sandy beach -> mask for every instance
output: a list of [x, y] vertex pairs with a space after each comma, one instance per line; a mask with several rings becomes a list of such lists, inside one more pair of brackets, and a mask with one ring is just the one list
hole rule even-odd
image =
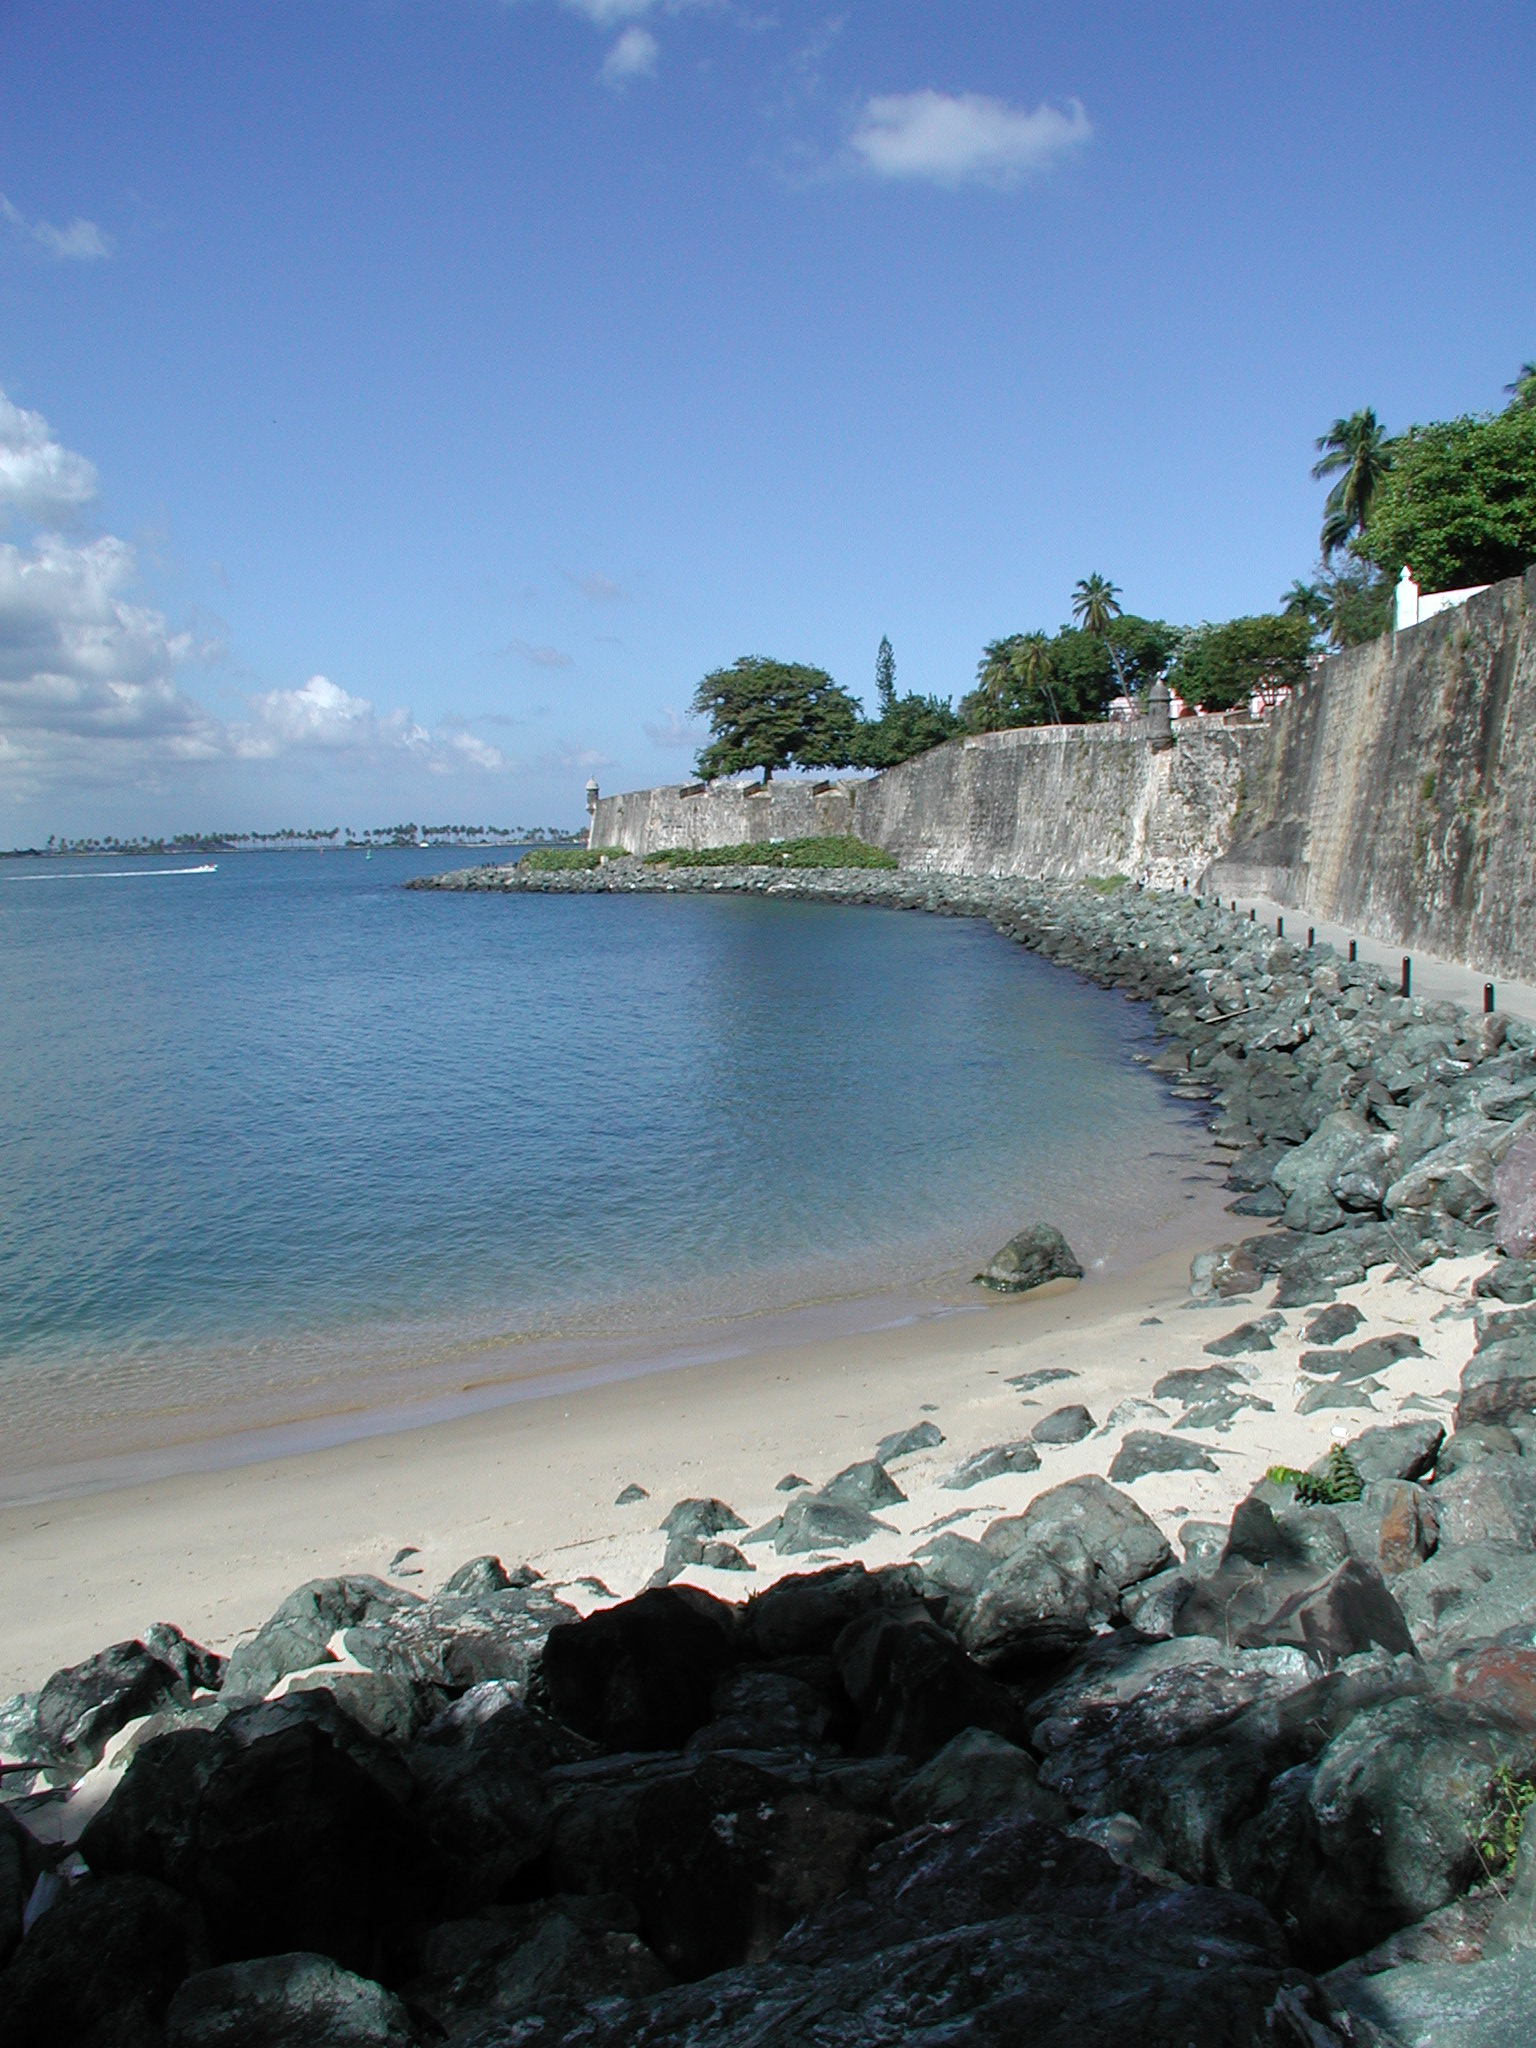
[[[876, 1564], [910, 1556], [939, 1525], [975, 1536], [998, 1514], [1016, 1513], [1040, 1490], [1087, 1471], [1105, 1472], [1128, 1428], [1172, 1429], [1182, 1406], [1151, 1391], [1165, 1373], [1211, 1365], [1203, 1346], [1266, 1309], [1273, 1286], [1247, 1300], [1191, 1302], [1190, 1257], [1217, 1239], [1246, 1233], [1210, 1193], [1189, 1216], [1188, 1242], [1129, 1273], [1009, 1299], [976, 1291], [974, 1308], [869, 1334], [798, 1345], [553, 1395], [484, 1413], [287, 1457], [0, 1510], [6, 1625], [0, 1644], [0, 1693], [38, 1686], [49, 1672], [163, 1619], [226, 1651], [306, 1578], [346, 1571], [388, 1575], [399, 1551], [415, 1546], [394, 1582], [425, 1594], [477, 1553], [532, 1564], [582, 1609], [637, 1592], [662, 1561], [661, 1517], [681, 1497], [718, 1496], [752, 1531], [783, 1508], [776, 1482], [793, 1472], [819, 1486], [891, 1433], [928, 1419], [944, 1434], [942, 1446], [891, 1462], [906, 1503], [881, 1511], [892, 1530], [850, 1553]], [[1358, 1408], [1297, 1415], [1298, 1360], [1311, 1309], [1289, 1310], [1267, 1349], [1228, 1360], [1266, 1408], [1245, 1409], [1224, 1429], [1190, 1431], [1218, 1469], [1148, 1475], [1130, 1489], [1173, 1539], [1185, 1520], [1223, 1520], [1270, 1463], [1305, 1465], [1327, 1450], [1335, 1425], [1352, 1434], [1407, 1402], [1447, 1420], [1472, 1339], [1470, 1284], [1485, 1259], [1440, 1261], [1420, 1280], [1376, 1274], [1339, 1295], [1363, 1312], [1357, 1339], [1403, 1330], [1419, 1339], [1424, 1355], [1402, 1359]], [[1040, 1419], [1065, 1402], [1085, 1404], [1098, 1427], [1080, 1443], [1042, 1448], [1040, 1469], [955, 1492], [943, 1483], [967, 1455], [1028, 1436]], [[814, 1561], [740, 1539], [753, 1573], [689, 1569], [684, 1577], [734, 1600]], [[1066, 1375], [1023, 1390], [1009, 1381], [1041, 1372]], [[648, 1498], [620, 1508], [615, 1496], [634, 1483]]]

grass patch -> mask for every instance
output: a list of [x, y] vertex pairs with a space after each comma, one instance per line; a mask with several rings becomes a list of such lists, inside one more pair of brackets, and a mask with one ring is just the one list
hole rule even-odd
[[535, 847], [524, 855], [521, 865], [531, 872], [569, 872], [597, 869], [604, 857], [601, 851], [569, 847]]
[[1107, 876], [1086, 878], [1084, 886], [1098, 895], [1108, 895], [1126, 886], [1128, 879], [1124, 874], [1116, 873]]
[[1518, 1778], [1508, 1766], [1499, 1766], [1494, 1772], [1489, 1791], [1489, 1811], [1476, 1844], [1478, 1854], [1490, 1878], [1495, 1879], [1512, 1868], [1519, 1852], [1528, 1810], [1536, 1800], [1536, 1782]]
[[646, 855], [645, 865], [672, 868], [731, 866], [775, 867], [796, 869], [831, 868], [895, 869], [898, 863], [892, 855], [850, 835], [800, 838], [697, 849], [675, 849]]

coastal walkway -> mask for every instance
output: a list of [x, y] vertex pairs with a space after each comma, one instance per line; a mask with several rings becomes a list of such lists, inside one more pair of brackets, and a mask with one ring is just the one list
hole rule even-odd
[[1240, 914], [1255, 912], [1256, 921], [1274, 930], [1277, 919], [1284, 919], [1286, 938], [1305, 942], [1309, 927], [1315, 931], [1317, 942], [1331, 944], [1341, 956], [1347, 956], [1350, 940], [1356, 940], [1359, 960], [1387, 969], [1396, 979], [1406, 951], [1411, 960], [1411, 995], [1448, 999], [1477, 1012], [1483, 1008], [1485, 983], [1494, 981], [1496, 1011], [1536, 1023], [1536, 985], [1510, 980], [1501, 980], [1481, 971], [1385, 941], [1365, 937], [1350, 928], [1318, 919], [1314, 914], [1265, 897], [1236, 896], [1219, 898], [1225, 906], [1235, 902]]

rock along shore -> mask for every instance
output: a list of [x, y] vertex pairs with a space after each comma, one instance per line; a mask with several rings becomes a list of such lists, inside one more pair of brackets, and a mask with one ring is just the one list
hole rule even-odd
[[[226, 1661], [161, 1626], [0, 1705], [0, 2043], [271, 2044], [335, 2042], [778, 2048], [801, 2043], [1278, 2044], [1508, 2043], [1536, 2032], [1536, 1735], [1536, 1058], [1529, 1028], [1397, 996], [1376, 971], [1292, 946], [1195, 898], [926, 875], [646, 869], [618, 860], [575, 876], [478, 869], [414, 887], [759, 892], [982, 916], [1034, 950], [1157, 1007], [1168, 1042], [1153, 1064], [1177, 1094], [1206, 1101], [1247, 1235], [1195, 1260], [1190, 1299], [1241, 1319], [1154, 1388], [1110, 1459], [963, 1533], [974, 1487], [1016, 1484], [1096, 1427], [1080, 1403], [966, 1459], [944, 1479], [957, 1504], [900, 1563], [856, 1561], [943, 1437], [921, 1421], [817, 1487], [786, 1474], [782, 1512], [757, 1531], [711, 1496], [672, 1505], [654, 1583], [624, 1602], [479, 1557], [425, 1599], [376, 1577], [323, 1578], [300, 1589]], [[1260, 1408], [1263, 1356], [1295, 1342], [1295, 1408], [1338, 1418], [1339, 1449], [1307, 1473], [1259, 1481], [1224, 1522], [1186, 1522], [1176, 1549], [1131, 1491], [1150, 1475], [1212, 1468], [1213, 1442]], [[1383, 1272], [1444, 1299], [1435, 1322], [1473, 1342], [1450, 1400], [1400, 1394], [1420, 1340], [1361, 1315]], [[806, 1565], [743, 1603], [714, 1598], [685, 1575], [740, 1570], [754, 1544]]]

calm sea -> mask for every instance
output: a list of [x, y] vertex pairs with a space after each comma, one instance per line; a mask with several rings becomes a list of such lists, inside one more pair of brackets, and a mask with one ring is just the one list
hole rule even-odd
[[958, 1302], [977, 1261], [1029, 1216], [1057, 1218], [1090, 1266], [1124, 1264], [1179, 1220], [1206, 1151], [1196, 1125], [1134, 1057], [1150, 1048], [1147, 1013], [1044, 964], [976, 922], [740, 898], [488, 897], [403, 892], [408, 874], [463, 863], [461, 853], [220, 856], [212, 873], [171, 872], [189, 861], [0, 864], [0, 1492], [121, 1468], [121, 1462], [286, 1423], [364, 1429], [382, 1412], [455, 1396], [499, 1399], [555, 1365], [615, 1368], [676, 1344], [709, 1345], [809, 1303], [857, 1320], [860, 1301]]

